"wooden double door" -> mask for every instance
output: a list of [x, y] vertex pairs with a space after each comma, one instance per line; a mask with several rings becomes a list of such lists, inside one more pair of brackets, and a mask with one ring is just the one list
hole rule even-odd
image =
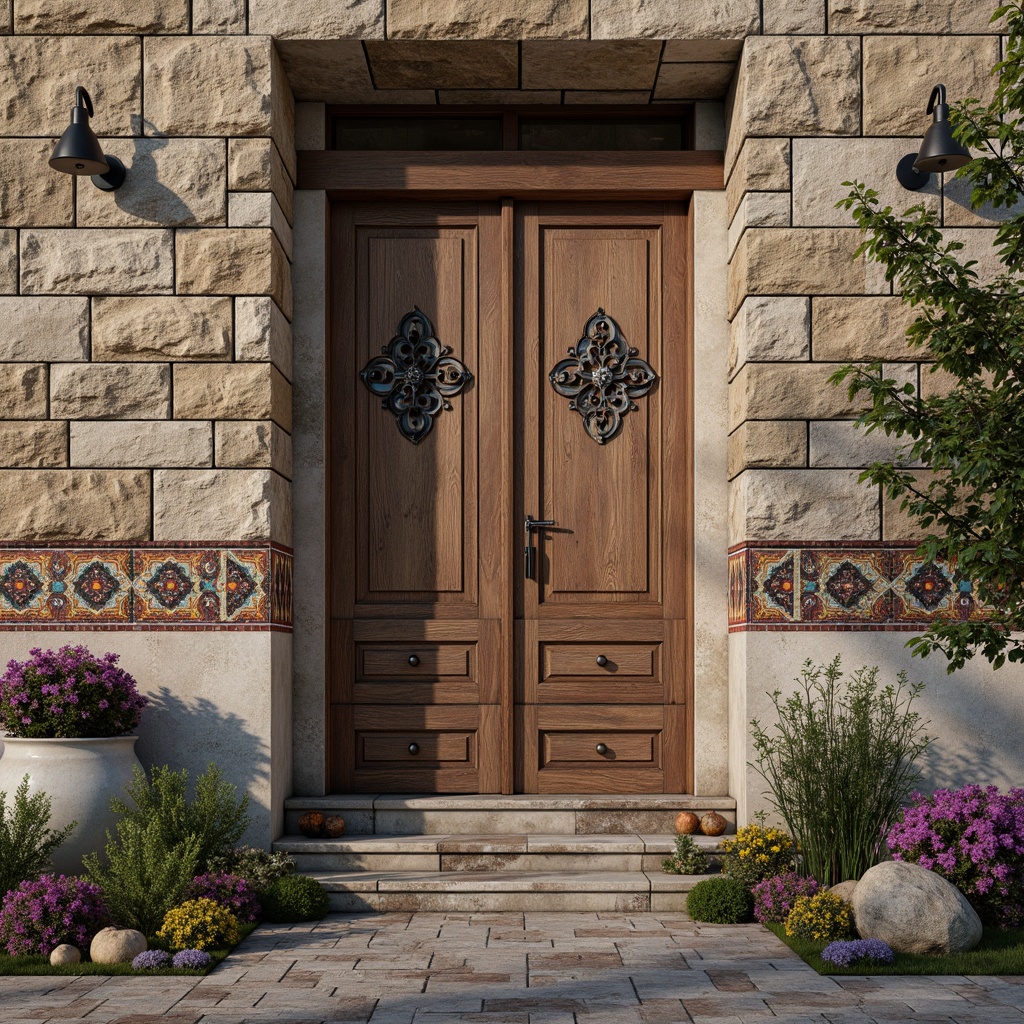
[[667, 202], [502, 202], [335, 203], [331, 209], [330, 332], [328, 360], [329, 783], [333, 792], [680, 793], [689, 786], [691, 658], [687, 608], [690, 574], [688, 229], [684, 204]]

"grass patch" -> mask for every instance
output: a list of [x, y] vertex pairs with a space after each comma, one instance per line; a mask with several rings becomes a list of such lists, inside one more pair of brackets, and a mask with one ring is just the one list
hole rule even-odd
[[[117, 976], [128, 975], [140, 977], [145, 976], [203, 976], [225, 959], [232, 949], [210, 950], [211, 964], [206, 970], [166, 968], [141, 971], [134, 970], [130, 963], [116, 964], [98, 964], [90, 962], [56, 966], [51, 965], [48, 958], [41, 955], [11, 956], [0, 952], [0, 976], [38, 976], [45, 975], [68, 976]], [[242, 924], [239, 929], [240, 942], [255, 930], [256, 924]], [[155, 942], [148, 948], [167, 948]]]
[[766, 926], [821, 975], [984, 975], [999, 976], [1024, 974], [1024, 928], [1011, 929], [985, 928], [980, 944], [972, 951], [944, 956], [931, 956], [897, 953], [894, 965], [883, 965], [865, 961], [848, 967], [833, 966], [822, 961], [820, 954], [827, 944], [788, 937], [782, 924], [768, 924]]

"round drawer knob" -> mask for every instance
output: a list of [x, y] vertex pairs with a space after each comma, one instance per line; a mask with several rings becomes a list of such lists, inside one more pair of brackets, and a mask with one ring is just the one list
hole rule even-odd
[[414, 654], [408, 657], [408, 662], [409, 666], [414, 667], [418, 666], [420, 663], [420, 658]]
[[409, 744], [408, 750], [411, 755], [415, 755], [418, 754], [420, 749], [417, 743], [414, 742]]
[[596, 746], [596, 752], [600, 755], [605, 755], [608, 749], [605, 743], [598, 743]]
[[607, 666], [608, 662], [607, 657], [603, 655], [599, 655], [596, 659], [596, 663], [599, 667], [603, 667]]

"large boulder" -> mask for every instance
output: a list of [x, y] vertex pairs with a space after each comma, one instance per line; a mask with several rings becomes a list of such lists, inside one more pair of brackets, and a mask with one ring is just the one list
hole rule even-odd
[[919, 954], [946, 954], [970, 950], [978, 944], [982, 935], [982, 924], [977, 914], [960, 891], [939, 875], [916, 864], [893, 861], [879, 864], [869, 869], [858, 882], [852, 900], [857, 930], [862, 937], [884, 940], [896, 951]]
[[98, 932], [91, 942], [89, 953], [92, 962], [107, 964], [131, 962], [136, 955], [146, 950], [148, 946], [145, 936], [139, 931], [125, 928], [107, 927]]

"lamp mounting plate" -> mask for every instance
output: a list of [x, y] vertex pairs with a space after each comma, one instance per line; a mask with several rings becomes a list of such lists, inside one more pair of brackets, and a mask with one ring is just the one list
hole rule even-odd
[[925, 172], [921, 172], [915, 169], [914, 164], [918, 157], [918, 153], [908, 153], [899, 161], [896, 171], [896, 175], [899, 182], [904, 188], [910, 191], [919, 191], [929, 182], [931, 175]]

